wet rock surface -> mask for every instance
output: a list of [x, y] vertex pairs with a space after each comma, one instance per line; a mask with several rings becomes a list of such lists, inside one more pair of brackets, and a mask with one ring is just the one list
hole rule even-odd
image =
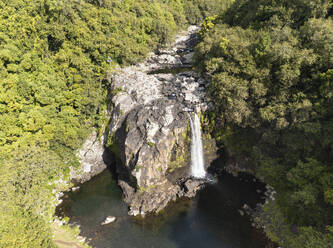
[[[161, 49], [155, 53], [150, 55], [146, 61], [140, 64], [120, 69], [110, 75], [113, 111], [111, 117], [109, 128], [110, 149], [120, 160], [117, 170], [119, 178], [119, 184], [123, 190], [125, 200], [130, 206], [130, 214], [135, 215], [161, 211], [170, 201], [182, 196], [195, 196], [195, 191], [201, 187], [191, 187], [189, 191], [184, 182], [189, 177], [191, 132], [189, 126], [189, 119], [191, 112], [205, 112], [208, 107], [205, 98], [205, 87], [207, 82], [191, 69], [193, 56], [193, 47], [197, 40], [198, 27], [192, 26], [186, 31], [179, 35], [169, 49]], [[203, 142], [209, 142], [212, 149], [205, 154], [216, 153], [215, 142], [211, 139], [207, 139]], [[206, 165], [210, 163], [207, 159], [215, 156], [207, 156]]]

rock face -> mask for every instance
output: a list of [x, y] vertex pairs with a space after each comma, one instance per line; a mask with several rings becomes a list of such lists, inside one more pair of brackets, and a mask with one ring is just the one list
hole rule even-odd
[[98, 137], [96, 132], [94, 131], [86, 140], [82, 147], [78, 152], [78, 156], [81, 165], [79, 169], [71, 168], [70, 177], [71, 181], [75, 181], [79, 183], [83, 183], [88, 181], [94, 176], [100, 173], [105, 170], [107, 166], [103, 159], [103, 155], [105, 151], [104, 144], [104, 137], [100, 138]]
[[[110, 76], [113, 110], [109, 127], [108, 148], [118, 157], [121, 162], [117, 169], [119, 177], [119, 184], [124, 192], [125, 200], [130, 206], [130, 214], [134, 215], [160, 211], [166, 206], [168, 202], [184, 195], [193, 196], [199, 185], [188, 190], [185, 186], [185, 182], [189, 178], [190, 154], [190, 147], [191, 132], [189, 126], [189, 116], [193, 111], [202, 112], [208, 108], [205, 99], [205, 88], [206, 82], [196, 73], [191, 70], [191, 63], [193, 56], [192, 47], [196, 40], [198, 27], [192, 26], [187, 31], [179, 35], [170, 49], [161, 49], [155, 54], [151, 54], [149, 58], [143, 63], [118, 70]], [[216, 153], [215, 142], [210, 139], [204, 139], [204, 143], [210, 143], [205, 147], [210, 147], [210, 153]], [[211, 162], [206, 160], [207, 165]]]

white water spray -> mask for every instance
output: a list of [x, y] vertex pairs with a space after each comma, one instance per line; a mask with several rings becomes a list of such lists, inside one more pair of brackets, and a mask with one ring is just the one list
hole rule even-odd
[[195, 119], [190, 118], [190, 122], [192, 135], [191, 144], [191, 175], [196, 178], [205, 178], [206, 176], [206, 172], [204, 166], [203, 150], [202, 145], [201, 133], [200, 126], [200, 122], [198, 117], [196, 113], [193, 118]]

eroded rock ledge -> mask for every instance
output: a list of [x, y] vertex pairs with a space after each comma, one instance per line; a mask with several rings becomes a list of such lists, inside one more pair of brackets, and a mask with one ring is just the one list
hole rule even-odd
[[[190, 154], [190, 144], [191, 134], [189, 126], [189, 118], [192, 111], [203, 112], [208, 108], [205, 98], [206, 81], [191, 69], [191, 65], [193, 54], [192, 50], [197, 38], [198, 27], [192, 25], [187, 31], [177, 36], [175, 43], [168, 49], [162, 49], [152, 55], [143, 63], [118, 70], [117, 73], [110, 74], [113, 110], [110, 121], [107, 146], [118, 158], [121, 162], [118, 166], [119, 184], [124, 192], [124, 198], [130, 207], [130, 214], [134, 215], [160, 211], [172, 200], [182, 196], [193, 196], [203, 183], [189, 178]], [[205, 158], [207, 166], [216, 153], [215, 143], [208, 135], [204, 135], [204, 142], [206, 154]]]

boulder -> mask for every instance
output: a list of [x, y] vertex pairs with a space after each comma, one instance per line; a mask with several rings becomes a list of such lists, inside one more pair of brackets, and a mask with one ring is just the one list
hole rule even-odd
[[105, 220], [100, 224], [102, 225], [106, 225], [116, 221], [116, 217], [112, 216], [109, 216], [105, 218]]
[[79, 190], [81, 188], [78, 186], [74, 187], [71, 188], [72, 192], [75, 192]]
[[190, 179], [186, 181], [184, 185], [185, 185], [185, 196], [190, 197], [194, 197], [196, 193], [199, 189], [203, 187], [204, 183], [204, 181], [200, 180], [196, 180]]

